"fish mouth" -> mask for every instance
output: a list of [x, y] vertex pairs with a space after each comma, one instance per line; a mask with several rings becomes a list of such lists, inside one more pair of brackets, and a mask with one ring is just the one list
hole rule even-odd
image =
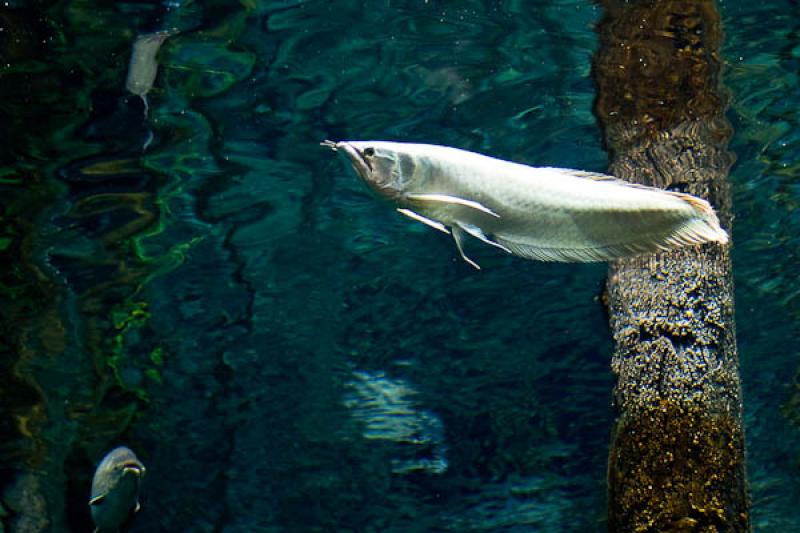
[[134, 463], [130, 463], [123, 466], [123, 474], [132, 474], [138, 477], [140, 477], [144, 475], [146, 471], [145, 467], [143, 465]]
[[372, 172], [372, 167], [361, 151], [350, 143], [342, 141], [340, 142], [335, 142], [330, 140], [326, 140], [320, 144], [338, 152], [339, 150], [343, 151], [350, 161], [354, 169], [362, 179], [367, 180]]

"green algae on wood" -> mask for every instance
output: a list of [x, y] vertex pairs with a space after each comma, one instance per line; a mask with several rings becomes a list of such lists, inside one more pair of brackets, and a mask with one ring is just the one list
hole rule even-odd
[[743, 436], [741, 421], [730, 413], [711, 413], [700, 407], [689, 407], [669, 400], [632, 413], [622, 415], [615, 426], [609, 461], [609, 500], [614, 506], [614, 512], [609, 514], [609, 531], [749, 531], [749, 514], [747, 500], [737, 496], [736, 488], [742, 486], [741, 455]]

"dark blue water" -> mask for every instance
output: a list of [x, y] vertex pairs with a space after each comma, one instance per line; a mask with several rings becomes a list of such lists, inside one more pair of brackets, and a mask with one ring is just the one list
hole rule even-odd
[[[147, 467], [141, 510], [129, 531], [600, 531], [605, 529], [605, 471], [612, 420], [609, 330], [600, 297], [606, 266], [531, 263], [479, 245], [469, 251], [484, 269], [478, 273], [459, 259], [450, 239], [405, 219], [371, 196], [346, 165], [317, 143], [324, 139], [391, 139], [452, 145], [530, 164], [606, 171], [608, 159], [592, 109], [596, 89], [590, 73], [602, 8], [583, 1], [230, 2], [112, 3], [84, 1], [0, 5], [0, 106], [3, 278], [3, 461], [0, 518], [10, 530], [89, 531], [88, 492], [94, 466], [116, 443], [131, 446]], [[772, 0], [760, 3], [720, 2], [725, 33], [723, 82], [730, 94], [729, 119], [733, 125], [734, 265], [753, 525], [756, 531], [792, 531], [800, 523], [799, 370], [796, 345], [800, 315], [798, 181], [800, 43], [795, 2]], [[146, 119], [141, 100], [124, 89], [131, 49], [137, 34], [177, 29], [163, 44]]]

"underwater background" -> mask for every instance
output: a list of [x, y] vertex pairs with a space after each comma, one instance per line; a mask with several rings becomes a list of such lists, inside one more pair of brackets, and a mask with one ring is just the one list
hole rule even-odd
[[[0, 531], [91, 531], [87, 500], [94, 467], [118, 443], [131, 447], [147, 467], [139, 511], [128, 531], [605, 531], [606, 467], [612, 421], [612, 344], [601, 296], [607, 266], [531, 263], [476, 244], [469, 249], [481, 272], [460, 261], [450, 239], [405, 219], [371, 196], [349, 167], [318, 143], [323, 140], [389, 139], [450, 145], [531, 164], [605, 171], [609, 160], [593, 110], [596, 91], [591, 69], [603, 7], [590, 1], [211, 1], [133, 2], [8, 0], [0, 5], [0, 328]], [[800, 13], [795, 0], [717, 3], [724, 29], [722, 77], [732, 129], [733, 261], [753, 527], [757, 531], [800, 531], [800, 364], [796, 340], [800, 327], [800, 181]], [[145, 103], [125, 88], [132, 47], [138, 35], [170, 31], [158, 53], [158, 75]]]

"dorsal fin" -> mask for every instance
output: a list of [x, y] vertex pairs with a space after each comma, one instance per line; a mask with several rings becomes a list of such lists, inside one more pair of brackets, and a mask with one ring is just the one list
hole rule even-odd
[[544, 167], [545, 169], [567, 174], [577, 177], [599, 181], [607, 181], [622, 182], [626, 184], [633, 184], [607, 174], [596, 172], [586, 171], [556, 167]]
[[547, 170], [577, 178], [592, 180], [592, 181], [607, 182], [629, 187], [640, 189], [656, 190], [662, 192], [672, 192], [667, 190], [659, 188], [627, 181], [612, 175], [602, 173], [557, 167], [542, 167], [543, 170]]

